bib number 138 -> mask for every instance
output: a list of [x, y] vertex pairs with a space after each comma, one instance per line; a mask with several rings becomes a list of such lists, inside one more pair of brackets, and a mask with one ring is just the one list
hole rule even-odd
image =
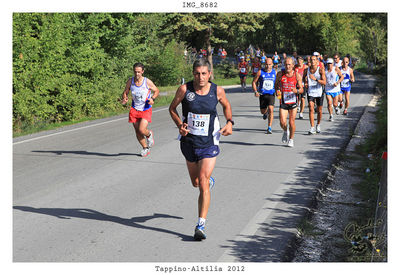
[[208, 114], [194, 114], [190, 112], [188, 114], [188, 127], [190, 131], [191, 134], [195, 135], [204, 136], [208, 136], [209, 123], [210, 119], [210, 115]]

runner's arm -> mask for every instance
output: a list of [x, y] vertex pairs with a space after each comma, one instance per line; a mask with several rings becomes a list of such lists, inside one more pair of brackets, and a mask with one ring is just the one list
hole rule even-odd
[[227, 136], [232, 134], [232, 130], [233, 126], [231, 122], [228, 120], [232, 120], [232, 111], [231, 106], [226, 96], [225, 90], [221, 87], [217, 86], [217, 94], [218, 100], [222, 106], [224, 115], [227, 120], [226, 125], [219, 131], [222, 135]]
[[339, 77], [339, 79], [336, 83], [338, 84], [336, 86], [340, 84], [343, 80], [344, 78], [343, 74], [342, 74], [340, 69], [337, 67], [335, 67], [335, 69]]
[[256, 75], [253, 79], [252, 83], [252, 87], [255, 94], [255, 96], [259, 96], [257, 89], [257, 82], [261, 74], [261, 70], [259, 70]]
[[279, 84], [282, 76], [282, 72], [280, 70], [280, 73], [279, 71], [275, 80], [275, 87], [276, 95], [279, 95], [280, 93], [280, 86]]
[[304, 88], [308, 89], [308, 70], [304, 70], [303, 77]]
[[154, 104], [154, 100], [158, 97], [159, 93], [159, 90], [153, 82], [149, 79], [147, 79], [147, 84], [148, 86], [154, 93], [149, 100], [149, 104], [152, 105]]
[[355, 81], [354, 72], [353, 74], [353, 70], [354, 69], [350, 68], [350, 81], [354, 83]]
[[322, 82], [318, 82], [322, 85], [326, 85], [326, 80], [325, 69], [323, 68], [321, 68], [321, 79], [320, 81]]
[[182, 121], [177, 111], [177, 108], [184, 98], [186, 91], [186, 84], [182, 84], [178, 89], [173, 100], [172, 101], [169, 107], [169, 111], [172, 119], [178, 128], [179, 132], [182, 136], [186, 136], [189, 132], [189, 130], [187, 130], [187, 124], [182, 122]]
[[296, 72], [296, 77], [297, 83], [299, 87], [298, 91], [297, 92], [298, 94], [302, 94], [303, 92], [302, 78], [300, 74]]
[[122, 104], [126, 104], [128, 101], [128, 92], [129, 94], [132, 79], [131, 78], [127, 81], [126, 86], [124, 92], [122, 94], [122, 98], [121, 102]]

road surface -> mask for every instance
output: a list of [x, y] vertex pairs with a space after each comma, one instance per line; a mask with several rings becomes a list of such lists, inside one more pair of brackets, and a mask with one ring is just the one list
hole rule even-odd
[[[258, 101], [251, 92], [241, 93], [239, 88], [226, 89], [227, 95], [232, 105], [235, 123], [233, 135], [222, 138], [220, 146], [221, 150], [213, 175], [216, 180], [206, 227], [207, 240], [200, 242], [193, 241], [194, 226], [197, 221], [197, 203], [198, 191], [191, 186], [184, 159], [179, 149], [178, 132], [169, 115], [167, 107], [154, 109], [151, 128], [154, 132], [155, 144], [147, 158], [140, 158], [140, 149], [132, 127], [127, 121], [127, 115], [98, 120], [13, 139], [13, 261], [18, 262], [276, 262], [286, 259], [288, 243], [296, 232], [296, 227], [312, 197], [318, 183], [324, 180], [333, 162], [347, 143], [358, 120], [372, 96], [374, 84], [373, 78], [357, 73], [351, 96], [351, 106], [348, 116], [336, 116], [334, 122], [329, 122], [325, 100], [321, 134], [308, 136], [309, 124], [307, 111], [304, 120], [296, 119], [295, 148], [288, 148], [281, 143], [282, 131], [279, 126], [277, 102], [274, 111], [273, 135], [265, 135], [266, 125], [259, 112]], [[223, 122], [222, 110], [218, 109]]]

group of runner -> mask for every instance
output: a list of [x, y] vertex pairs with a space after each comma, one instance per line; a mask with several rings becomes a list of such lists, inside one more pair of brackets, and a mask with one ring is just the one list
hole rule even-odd
[[[198, 205], [198, 220], [195, 228], [194, 239], [199, 241], [206, 238], [205, 229], [205, 224], [211, 198], [210, 191], [216, 181], [211, 177], [216, 161], [216, 157], [219, 153], [219, 141], [220, 135], [226, 136], [232, 134], [233, 123], [231, 106], [223, 88], [209, 81], [211, 74], [211, 64], [203, 58], [195, 61], [193, 65], [193, 80], [181, 85], [178, 89], [173, 100], [170, 105], [169, 110], [172, 119], [178, 128], [181, 151], [186, 161], [188, 171], [193, 186], [199, 190]], [[125, 89], [122, 95], [122, 104], [127, 104], [130, 91], [132, 98], [132, 104], [129, 115], [129, 122], [133, 124], [137, 139], [142, 147], [141, 156], [145, 157], [150, 153], [150, 149], [154, 144], [154, 136], [152, 131], [147, 129], [148, 125], [151, 121], [152, 107], [159, 93], [158, 89], [151, 80], [143, 76], [145, 67], [140, 62], [133, 65], [134, 76], [127, 81]], [[222, 106], [224, 115], [226, 119], [225, 125], [221, 128], [216, 106], [219, 102]], [[182, 116], [178, 114], [177, 107], [182, 104]]]
[[[198, 221], [195, 227], [194, 240], [202, 240], [206, 238], [205, 229], [205, 224], [211, 198], [210, 190], [216, 182], [211, 175], [216, 163], [216, 158], [220, 151], [218, 146], [220, 135], [227, 136], [232, 134], [233, 123], [231, 106], [223, 88], [209, 81], [211, 76], [211, 64], [204, 58], [195, 61], [193, 65], [193, 80], [183, 84], [177, 90], [174, 98], [169, 107], [169, 112], [178, 129], [181, 151], [186, 161], [188, 171], [193, 187], [199, 188], [198, 207]], [[252, 88], [260, 103], [260, 110], [264, 120], [268, 119], [267, 133], [272, 134], [273, 109], [276, 95], [280, 102], [279, 118], [281, 127], [283, 131], [282, 141], [290, 147], [294, 147], [295, 121], [299, 101], [302, 102], [303, 94], [307, 92], [311, 127], [309, 133], [313, 134], [321, 131], [320, 126], [322, 114], [323, 92], [324, 88], [329, 104], [334, 106], [337, 114], [340, 93], [345, 93], [346, 105], [343, 114], [347, 114], [351, 86], [350, 83], [355, 81], [352, 69], [348, 66], [349, 60], [344, 57], [342, 66], [336, 66], [341, 58], [337, 55], [327, 60], [327, 70], [321, 61], [319, 53], [314, 53], [308, 62], [308, 66], [303, 63], [302, 57], [298, 56], [296, 61], [291, 57], [284, 57], [283, 61], [284, 67], [278, 73], [276, 68], [280, 58], [273, 57], [265, 59], [265, 66], [261, 65], [260, 58], [256, 57], [252, 63]], [[153, 82], [144, 76], [144, 64], [137, 63], [133, 65], [134, 76], [127, 80], [121, 103], [127, 104], [129, 92], [132, 97], [132, 103], [129, 115], [129, 123], [133, 124], [137, 140], [142, 147], [141, 156], [145, 157], [150, 153], [150, 149], [154, 144], [154, 133], [148, 129], [152, 114], [152, 106], [159, 94], [159, 90]], [[224, 115], [226, 119], [225, 125], [221, 128], [216, 106], [219, 102], [222, 106]], [[314, 105], [316, 105], [318, 114], [316, 130], [314, 126]], [[331, 121], [333, 116], [333, 108], [328, 106]], [[178, 105], [182, 105], [182, 117], [177, 110]]]
[[[350, 102], [351, 83], [355, 82], [353, 70], [349, 65], [350, 61], [349, 57], [345, 57], [341, 60], [339, 54], [335, 54], [332, 58], [327, 58], [323, 60], [318, 52], [314, 52], [312, 56], [307, 56], [307, 66], [304, 62], [303, 57], [299, 56], [294, 52], [293, 57], [287, 57], [285, 53], [282, 56], [282, 66], [280, 71], [277, 70], [280, 58], [276, 51], [272, 58], [267, 58], [265, 65], [260, 67], [254, 75], [252, 83], [252, 87], [256, 97], [259, 97], [259, 102], [260, 110], [264, 120], [268, 118], [267, 134], [272, 134], [272, 130], [273, 110], [275, 102], [275, 95], [279, 99], [280, 107], [279, 113], [280, 125], [283, 130], [282, 142], [287, 144], [290, 148], [294, 146], [295, 121], [298, 111], [300, 120], [304, 118], [303, 114], [305, 105], [306, 98], [308, 103], [310, 127], [309, 134], [321, 133], [321, 127], [324, 93], [328, 102], [329, 122], [334, 120], [333, 110], [338, 115], [343, 106], [343, 94], [345, 101], [343, 115], [347, 115]], [[241, 80], [245, 79], [241, 70], [239, 76]], [[317, 114], [317, 123], [315, 126], [315, 111]], [[242, 64], [240, 68], [244, 68], [245, 64]], [[289, 125], [286, 124], [289, 117]]]

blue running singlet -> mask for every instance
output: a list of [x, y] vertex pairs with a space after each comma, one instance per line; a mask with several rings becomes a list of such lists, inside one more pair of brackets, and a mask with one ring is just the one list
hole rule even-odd
[[263, 69], [262, 68], [261, 73], [259, 79], [259, 92], [262, 94], [274, 94], [275, 92], [275, 88], [276, 72], [274, 69], [269, 73]]

